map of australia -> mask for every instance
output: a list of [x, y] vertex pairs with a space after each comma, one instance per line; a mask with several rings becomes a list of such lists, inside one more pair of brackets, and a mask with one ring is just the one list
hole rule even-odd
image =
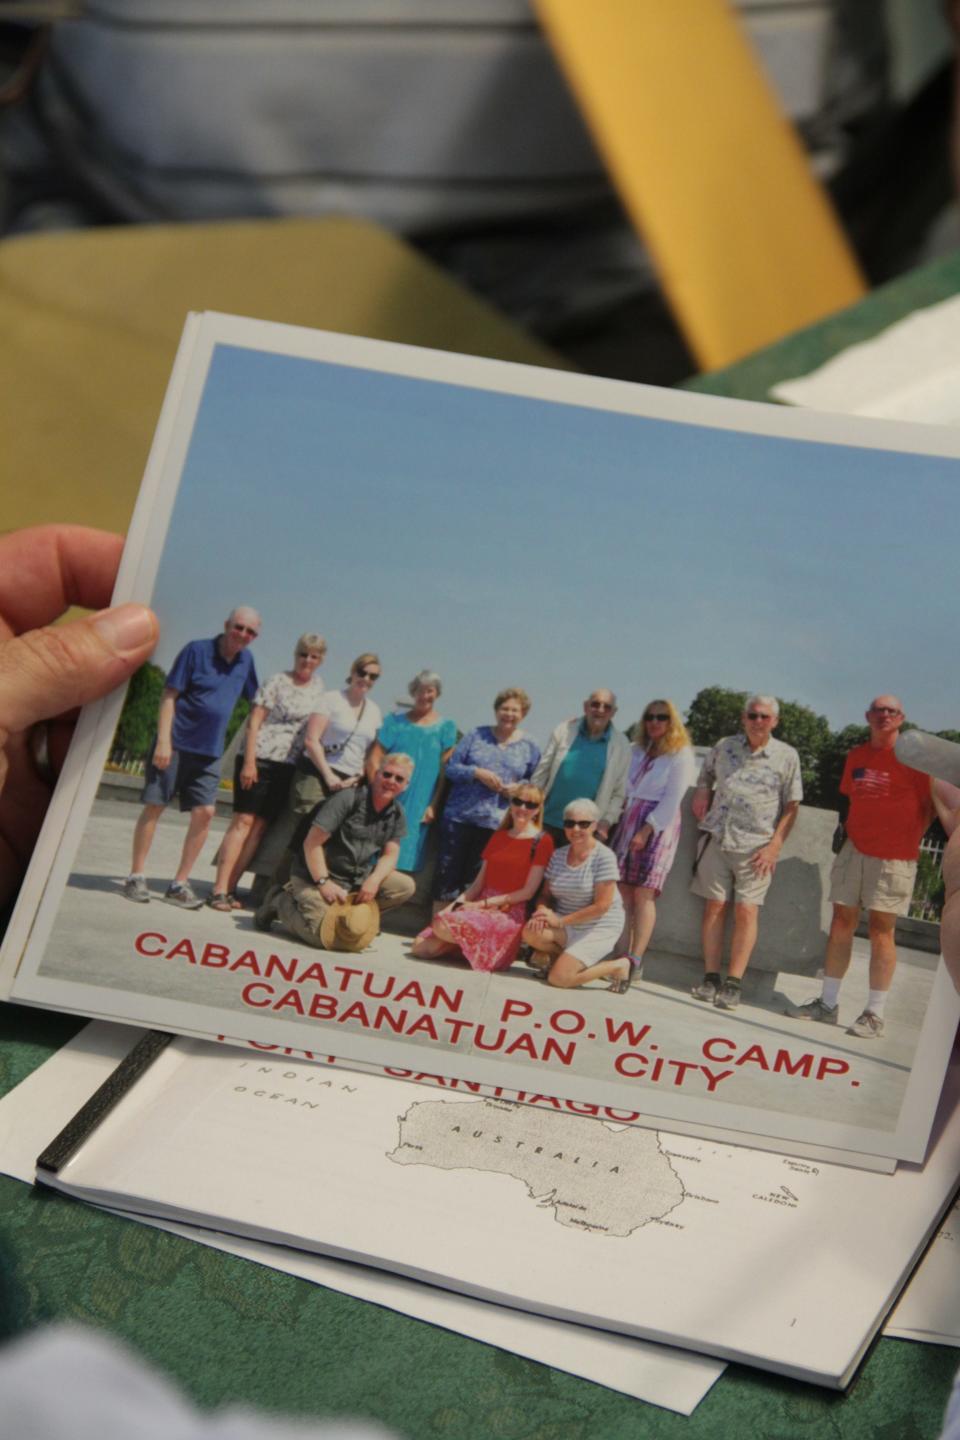
[[400, 1144], [386, 1157], [396, 1163], [505, 1174], [523, 1183], [539, 1206], [552, 1209], [559, 1224], [600, 1235], [624, 1237], [646, 1224], [662, 1219], [684, 1200], [684, 1188], [655, 1132], [634, 1127], [619, 1129], [598, 1121], [492, 1100], [473, 1103], [417, 1102], [400, 1120]]

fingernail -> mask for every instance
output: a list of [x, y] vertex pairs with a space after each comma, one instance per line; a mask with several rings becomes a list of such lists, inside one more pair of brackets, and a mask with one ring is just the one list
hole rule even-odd
[[120, 654], [129, 653], [139, 649], [156, 638], [156, 621], [151, 611], [142, 605], [128, 603], [98, 613], [92, 619], [92, 626], [107, 646]]

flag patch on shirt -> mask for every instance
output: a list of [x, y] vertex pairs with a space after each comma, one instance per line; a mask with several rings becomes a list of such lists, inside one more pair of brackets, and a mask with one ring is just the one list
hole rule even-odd
[[853, 768], [852, 776], [853, 780], [858, 789], [863, 793], [879, 797], [884, 797], [890, 795], [892, 789], [890, 772], [883, 770], [877, 770], [866, 766]]

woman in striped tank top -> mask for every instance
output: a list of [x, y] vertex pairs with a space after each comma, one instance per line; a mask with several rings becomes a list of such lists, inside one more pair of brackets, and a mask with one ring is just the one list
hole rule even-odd
[[607, 958], [617, 945], [624, 924], [624, 908], [618, 889], [619, 871], [615, 855], [596, 838], [596, 826], [600, 814], [594, 801], [585, 798], [571, 801], [563, 812], [563, 828], [569, 843], [554, 853], [547, 867], [542, 900], [524, 929], [523, 940], [534, 951], [533, 965], [546, 969], [548, 983], [561, 988], [574, 988], [595, 979], [610, 977], [610, 989], [618, 994], [626, 990], [631, 967], [627, 958]]

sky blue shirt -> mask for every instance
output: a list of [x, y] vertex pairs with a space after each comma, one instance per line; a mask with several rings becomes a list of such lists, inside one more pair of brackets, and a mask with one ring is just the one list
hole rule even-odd
[[220, 653], [218, 638], [189, 641], [178, 654], [165, 681], [166, 686], [179, 692], [176, 700], [171, 744], [177, 749], [218, 758], [223, 753], [228, 723], [239, 698], [254, 699], [258, 686], [253, 656], [244, 648], [229, 662]]

